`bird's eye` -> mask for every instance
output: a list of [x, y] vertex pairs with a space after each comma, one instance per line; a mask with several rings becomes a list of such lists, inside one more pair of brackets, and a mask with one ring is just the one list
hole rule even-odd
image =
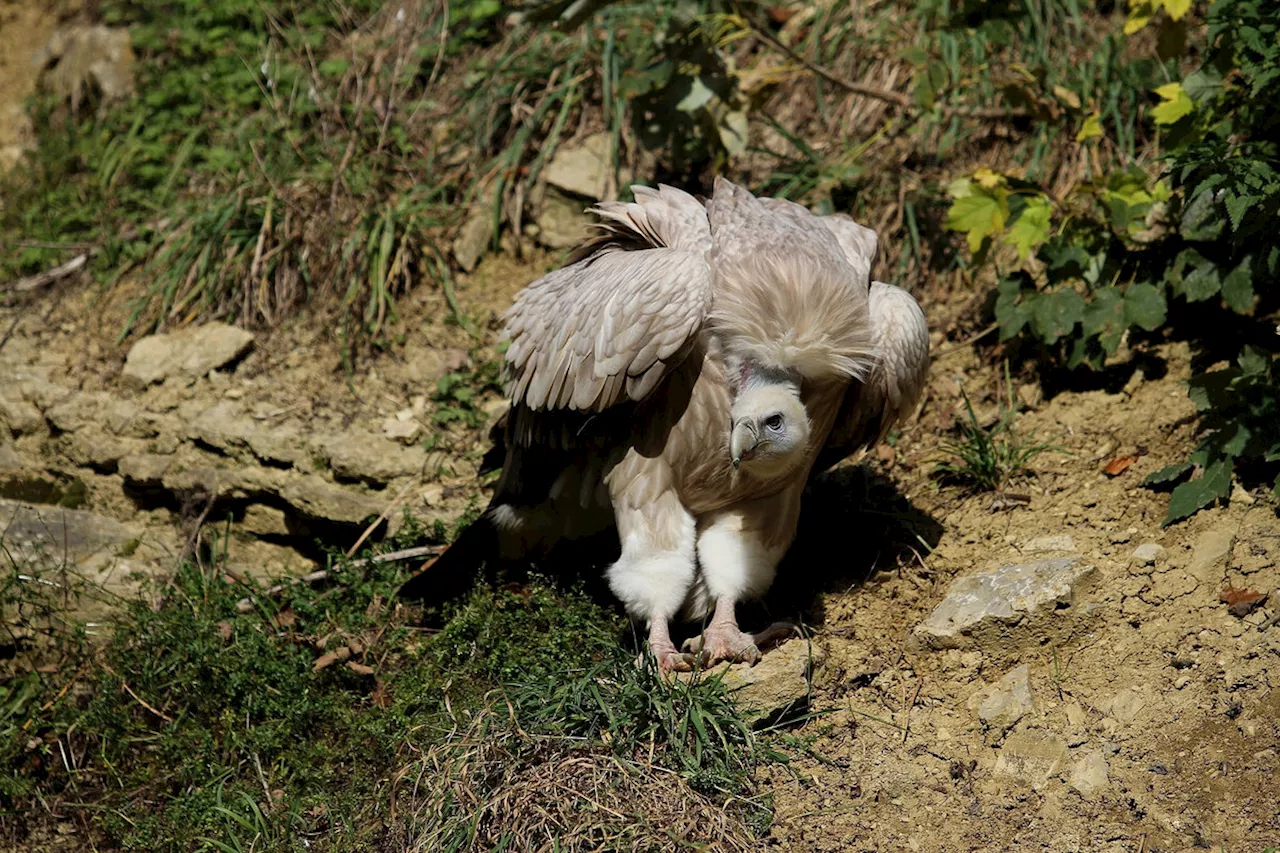
[[780, 430], [783, 424], [783, 416], [780, 414], [773, 414], [765, 420], [765, 426], [771, 430]]

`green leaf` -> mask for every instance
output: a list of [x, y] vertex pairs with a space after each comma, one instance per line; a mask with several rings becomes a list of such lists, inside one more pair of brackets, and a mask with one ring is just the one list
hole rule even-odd
[[1183, 249], [1175, 261], [1171, 283], [1176, 291], [1190, 302], [1203, 301], [1217, 294], [1222, 286], [1217, 266], [1193, 248]]
[[1193, 112], [1195, 104], [1180, 83], [1172, 82], [1157, 88], [1155, 92], [1163, 101], [1152, 109], [1150, 114], [1157, 125], [1170, 125]]
[[1199, 104], [1215, 97], [1223, 91], [1223, 76], [1210, 66], [1207, 65], [1188, 75], [1183, 81], [1183, 88], [1195, 103]]
[[1161, 326], [1166, 320], [1167, 306], [1163, 291], [1150, 283], [1141, 282], [1129, 285], [1124, 296], [1124, 309], [1126, 320], [1146, 331], [1152, 331]]
[[1048, 198], [1042, 195], [1025, 196], [1025, 205], [1005, 236], [1005, 240], [1016, 248], [1020, 258], [1025, 258], [1033, 249], [1046, 241], [1049, 237], [1051, 208]]
[[1270, 359], [1262, 349], [1252, 345], [1246, 345], [1237, 359], [1242, 375], [1246, 377], [1265, 376], [1271, 363]]
[[1086, 336], [1097, 336], [1101, 345], [1108, 355], [1114, 353], [1127, 326], [1126, 321], [1124, 299], [1121, 293], [1114, 287], [1106, 287], [1095, 291], [1093, 301], [1087, 305], [1082, 320], [1082, 330]]
[[1191, 198], [1184, 209], [1179, 226], [1180, 233], [1188, 240], [1205, 241], [1217, 239], [1223, 232], [1223, 222], [1212, 187], [1202, 187]]
[[1031, 318], [1030, 304], [1038, 294], [1032, 289], [1023, 290], [1024, 272], [999, 281], [998, 294], [994, 310], [995, 317], [1000, 327], [999, 341], [1003, 342], [1014, 337], [1024, 328]]
[[1224, 301], [1229, 308], [1239, 314], [1245, 314], [1253, 310], [1254, 300], [1254, 290], [1252, 284], [1252, 258], [1247, 256], [1221, 281], [1221, 292]]
[[1262, 200], [1263, 196], [1250, 194], [1237, 194], [1229, 191], [1225, 196], [1225, 205], [1233, 231], [1239, 231], [1241, 222], [1248, 211], [1254, 204]]
[[1231, 481], [1231, 463], [1227, 461], [1220, 461], [1210, 464], [1201, 476], [1176, 487], [1172, 493], [1166, 518], [1161, 526], [1166, 526], [1190, 516], [1219, 499], [1225, 498], [1229, 492]]
[[992, 234], [1002, 230], [1008, 216], [1008, 204], [1003, 198], [984, 192], [974, 190], [973, 194], [955, 199], [948, 213], [946, 223], [947, 229], [965, 232], [970, 251], [976, 253], [986, 238]]
[[1141, 481], [1142, 486], [1154, 486], [1165, 485], [1179, 481], [1194, 469], [1194, 465], [1188, 461], [1168, 466], [1150, 474]]
[[1035, 302], [1032, 309], [1032, 325], [1038, 336], [1048, 343], [1052, 343], [1071, 333], [1077, 323], [1081, 321], [1085, 308], [1084, 298], [1072, 290], [1064, 289], [1048, 294], [1042, 294]]

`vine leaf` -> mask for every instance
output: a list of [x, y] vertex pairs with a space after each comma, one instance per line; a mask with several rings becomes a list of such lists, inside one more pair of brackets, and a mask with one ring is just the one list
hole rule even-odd
[[1172, 82], [1153, 90], [1163, 101], [1151, 110], [1152, 117], [1157, 125], [1171, 125], [1188, 115], [1194, 110], [1195, 105], [1180, 82]]

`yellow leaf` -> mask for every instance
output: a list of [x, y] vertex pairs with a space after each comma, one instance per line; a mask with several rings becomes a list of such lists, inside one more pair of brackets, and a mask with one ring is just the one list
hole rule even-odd
[[1162, 102], [1151, 110], [1152, 119], [1159, 125], [1168, 125], [1173, 124], [1194, 110], [1194, 104], [1180, 82], [1173, 82], [1162, 86], [1156, 89], [1155, 93], [1161, 97]]
[[1101, 127], [1099, 114], [1096, 112], [1086, 118], [1083, 123], [1075, 138], [1079, 144], [1089, 139], [1102, 136], [1103, 132]]
[[1154, 15], [1156, 10], [1155, 3], [1162, 0], [1130, 0], [1128, 16], [1123, 31], [1125, 35], [1131, 35], [1143, 29]]
[[956, 199], [967, 197], [972, 195], [972, 189], [973, 183], [971, 179], [967, 177], [960, 177], [949, 183], [947, 189], [949, 195]]
[[1055, 85], [1052, 90], [1056, 98], [1066, 105], [1073, 109], [1079, 109], [1082, 103], [1076, 93], [1060, 85]]
[[978, 169], [974, 173], [973, 178], [979, 186], [988, 189], [994, 189], [1004, 184], [1005, 180], [1004, 176], [997, 173], [987, 168], [983, 167]]
[[1160, 0], [1161, 4], [1172, 20], [1177, 21], [1181, 19], [1189, 10], [1191, 5], [1191, 0]]

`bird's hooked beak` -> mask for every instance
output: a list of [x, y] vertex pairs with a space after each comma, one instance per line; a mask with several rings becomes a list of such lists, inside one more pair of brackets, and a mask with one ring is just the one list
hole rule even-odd
[[741, 461], [745, 458], [749, 459], [758, 442], [758, 434], [755, 422], [748, 418], [743, 418], [734, 423], [731, 430], [730, 443], [730, 454], [735, 469], [739, 467]]

